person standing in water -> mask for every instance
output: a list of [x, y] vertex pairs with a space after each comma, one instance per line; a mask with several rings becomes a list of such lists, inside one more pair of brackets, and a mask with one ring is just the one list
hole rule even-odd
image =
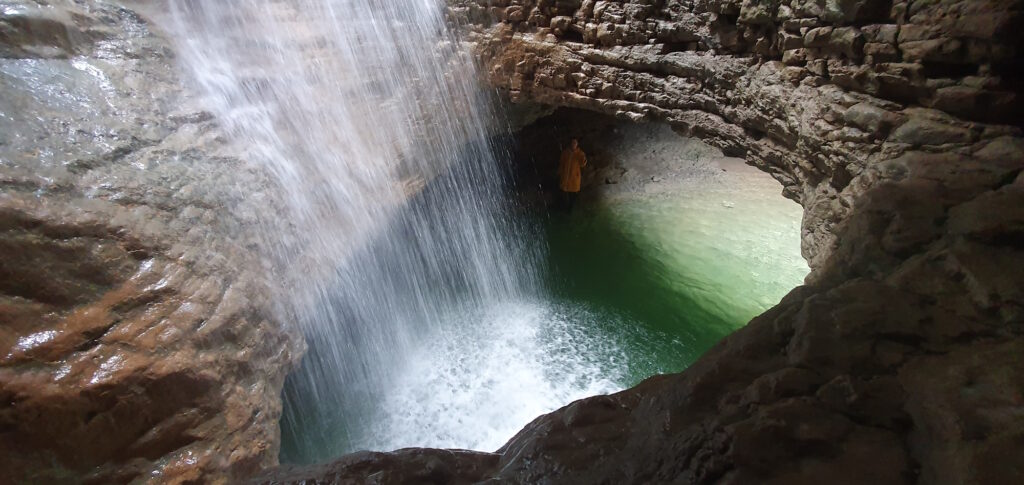
[[571, 211], [579, 194], [581, 186], [581, 176], [582, 168], [587, 165], [587, 159], [585, 154], [579, 146], [578, 139], [573, 137], [569, 147], [563, 150], [561, 154], [558, 172], [559, 180], [559, 187], [562, 193], [563, 204], [567, 209]]

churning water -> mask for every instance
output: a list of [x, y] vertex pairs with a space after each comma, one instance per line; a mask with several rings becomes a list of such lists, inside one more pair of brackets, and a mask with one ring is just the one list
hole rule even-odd
[[286, 458], [306, 461], [364, 448], [387, 449], [405, 445], [495, 448], [533, 417], [582, 396], [615, 390], [608, 364], [598, 364], [600, 343], [590, 347], [556, 310], [539, 302], [537, 237], [507, 210], [505, 174], [490, 140], [497, 132], [488, 99], [479, 91], [472, 62], [446, 27], [440, 2], [426, 0], [172, 0], [170, 29], [180, 41], [181, 61], [244, 156], [271, 173], [286, 206], [267, 214], [288, 216], [288, 221], [267, 218], [262, 228], [269, 267], [280, 287], [280, 315], [300, 324], [310, 348], [299, 371], [289, 378], [283, 424]]
[[[260, 228], [267, 271], [277, 285], [279, 318], [299, 324], [310, 350], [286, 384], [282, 460], [304, 462], [323, 460], [358, 449], [387, 450], [411, 445], [494, 450], [532, 419], [580, 397], [615, 391], [657, 372], [676, 370], [708, 345], [679, 339], [664, 329], [641, 325], [632, 310], [596, 304], [552, 291], [546, 265], [545, 223], [517, 216], [506, 181], [507, 154], [490, 140], [501, 139], [502, 132], [487, 95], [479, 90], [472, 62], [446, 26], [440, 1], [428, 0], [171, 0], [168, 28], [179, 42], [180, 59], [239, 152], [273, 176], [272, 199]], [[563, 239], [572, 259], [609, 234], [595, 233], [596, 240]], [[624, 253], [616, 248], [588, 264], [603, 267]]]

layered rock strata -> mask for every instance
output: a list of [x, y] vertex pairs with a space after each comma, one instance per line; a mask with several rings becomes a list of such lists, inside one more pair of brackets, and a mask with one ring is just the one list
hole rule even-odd
[[698, 137], [775, 175], [786, 187], [785, 194], [806, 207], [804, 253], [813, 267], [821, 267], [834, 246], [835, 225], [846, 217], [855, 194], [862, 191], [852, 180], [885, 177], [876, 170], [879, 161], [895, 159], [906, 153], [928, 153], [956, 147], [967, 156], [1002, 136], [1017, 136], [1019, 130], [990, 122], [1019, 124], [1021, 104], [1017, 49], [1022, 36], [1012, 27], [1020, 17], [1021, 2], [992, 1], [984, 2], [788, 1], [538, 1], [450, 1], [452, 18], [467, 29], [490, 83], [507, 91], [514, 101], [588, 109], [632, 119], [667, 121], [684, 134]]
[[221, 483], [250, 475], [277, 462], [281, 389], [285, 375], [300, 355], [302, 342], [268, 312], [269, 292], [251, 228], [262, 212], [274, 210], [267, 177], [237, 158], [214, 122], [177, 76], [171, 46], [134, 12], [111, 2], [48, 1], [0, 3], [0, 318], [0, 483]]
[[[720, 343], [682, 374], [655, 377], [626, 392], [582, 400], [534, 421], [491, 457], [433, 454], [431, 469], [447, 471], [434, 482], [461, 480], [456, 470], [474, 469], [473, 480], [494, 479], [501, 483], [842, 483], [1014, 484], [1024, 481], [1024, 299], [1024, 139], [1020, 130], [1021, 1], [727, 0], [449, 0], [451, 16], [466, 32], [492, 85], [507, 92], [515, 102], [592, 110], [638, 121], [661, 120], [773, 174], [805, 209], [803, 250], [813, 270], [807, 284], [794, 290], [778, 305]], [[387, 484], [424, 468], [421, 452], [346, 458], [329, 470], [290, 471], [288, 479], [359, 480], [371, 469]]]

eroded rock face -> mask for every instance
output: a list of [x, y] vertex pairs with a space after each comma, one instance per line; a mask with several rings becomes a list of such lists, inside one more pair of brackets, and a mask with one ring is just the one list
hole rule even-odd
[[336, 485], [353, 485], [370, 483], [439, 484], [466, 485], [485, 481], [492, 475], [499, 458], [498, 454], [461, 450], [416, 449], [412, 448], [387, 453], [371, 452], [359, 452], [348, 455], [332, 463], [314, 466], [285, 466], [275, 472], [272, 477], [254, 479], [250, 483], [273, 484], [294, 483]]
[[[1008, 484], [1024, 482], [1024, 274], [1024, 142], [1020, 128], [1020, 1], [728, 0], [601, 1], [585, 0], [449, 0], [452, 18], [465, 28], [491, 83], [519, 102], [587, 109], [638, 121], [661, 120], [770, 172], [805, 209], [804, 250], [813, 270], [807, 285], [794, 290], [781, 303], [723, 341], [682, 374], [655, 377], [625, 392], [582, 400], [534, 421], [502, 448], [485, 478], [514, 483], [865, 483]], [[369, 457], [391, 473], [414, 470], [420, 462]], [[440, 458], [450, 470], [467, 458], [448, 454]], [[343, 461], [337, 467], [356, 477], [361, 469]]]
[[1018, 136], [1019, 129], [977, 122], [1018, 123], [1021, 104], [1017, 49], [1022, 35], [1010, 26], [1021, 16], [1020, 2], [990, 1], [887, 2], [883, 1], [660, 1], [656, 2], [534, 1], [485, 2], [450, 0], [453, 20], [465, 26], [492, 84], [508, 91], [513, 100], [594, 110], [639, 121], [653, 119], [667, 121], [685, 134], [696, 136], [775, 175], [786, 187], [785, 193], [806, 208], [804, 253], [813, 268], [822, 266], [835, 245], [835, 225], [847, 217], [852, 199], [863, 190], [851, 181], [889, 177], [875, 169], [881, 162], [911, 151], [954, 151], [970, 156], [1001, 136]]
[[301, 352], [301, 342], [270, 315], [264, 269], [254, 251], [258, 243], [248, 227], [273, 204], [258, 206], [246, 200], [267, 192], [267, 178], [235, 157], [211, 118], [177, 78], [172, 50], [136, 13], [111, 2], [1, 2], [0, 7], [0, 258], [0, 465], [5, 483], [124, 483], [132, 480], [175, 483], [193, 480], [223, 482], [277, 463], [280, 392], [284, 377]]

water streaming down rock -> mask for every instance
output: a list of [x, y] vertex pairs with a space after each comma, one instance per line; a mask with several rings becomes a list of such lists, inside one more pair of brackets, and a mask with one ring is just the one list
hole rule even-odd
[[[478, 91], [472, 63], [446, 29], [440, 4], [432, 1], [389, 0], [245, 1], [223, 2], [176, 0], [171, 5], [170, 24], [181, 42], [182, 60], [241, 150], [273, 174], [286, 203], [287, 222], [267, 217], [262, 228], [270, 269], [281, 286], [280, 310], [283, 317], [300, 323], [311, 350], [287, 386], [284, 427], [285, 459], [307, 461], [361, 448], [385, 449], [404, 445], [495, 447], [534, 416], [585, 395], [613, 390], [610, 371], [583, 363], [578, 370], [562, 362], [553, 374], [537, 348], [537, 327], [552, 320], [549, 310], [525, 302], [536, 299], [537, 238], [504, 207], [505, 177], [490, 140], [495, 134], [486, 97]], [[503, 372], [523, 380], [517, 388], [493, 389]], [[458, 349], [474, 349], [469, 358], [505, 365], [465, 362]], [[494, 350], [480, 353], [485, 339]]]

